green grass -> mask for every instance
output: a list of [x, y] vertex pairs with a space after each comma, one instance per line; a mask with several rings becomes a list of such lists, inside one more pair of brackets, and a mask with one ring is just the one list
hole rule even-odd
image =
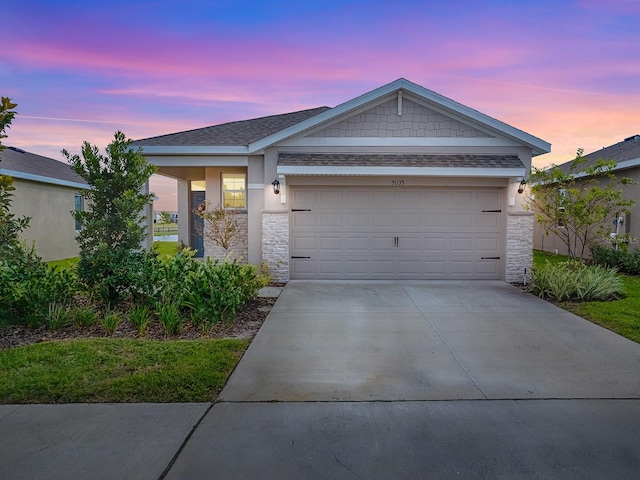
[[70, 258], [58, 260], [55, 260], [47, 262], [49, 265], [62, 268], [64, 269], [75, 266], [77, 265], [79, 261], [79, 257], [74, 257]]
[[626, 295], [624, 299], [602, 302], [565, 303], [560, 306], [578, 315], [640, 344], [640, 278], [625, 275], [621, 275]]
[[178, 242], [167, 242], [157, 241], [153, 243], [152, 249], [155, 253], [162, 255], [176, 255], [178, 248]]
[[553, 253], [546, 252], [537, 250], [534, 250], [533, 267], [540, 266], [546, 262], [544, 261], [548, 261], [552, 264], [555, 264], [565, 262], [569, 259], [566, 255], [557, 255]]
[[[626, 297], [620, 300], [584, 302], [579, 303], [571, 302], [560, 302], [559, 306], [576, 314], [590, 321], [640, 344], [640, 277], [620, 275], [623, 284]], [[534, 266], [543, 264], [545, 260], [555, 263], [566, 261], [568, 257], [534, 250]]]
[[117, 339], [84, 339], [42, 343], [0, 351], [0, 403], [66, 403], [89, 402], [204, 402], [214, 400], [249, 343], [245, 340], [223, 339], [207, 339], [187, 341], [164, 341]]

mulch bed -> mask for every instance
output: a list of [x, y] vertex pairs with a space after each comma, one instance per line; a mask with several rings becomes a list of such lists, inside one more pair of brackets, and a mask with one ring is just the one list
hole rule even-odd
[[[264, 321], [277, 298], [257, 298], [246, 303], [238, 313], [234, 322], [230, 324], [218, 323], [208, 332], [203, 332], [201, 328], [185, 323], [180, 334], [172, 336], [166, 336], [162, 326], [157, 322], [151, 322], [144, 337], [140, 337], [136, 328], [125, 319], [111, 337], [116, 338], [141, 338], [151, 340], [190, 340], [204, 338], [245, 338], [251, 340], [255, 335]], [[0, 330], [0, 350], [25, 345], [55, 340], [86, 338], [103, 338], [110, 337], [98, 323], [90, 327], [80, 328], [70, 325], [64, 327], [56, 331], [51, 331], [45, 327], [33, 328], [22, 326], [11, 326]]]

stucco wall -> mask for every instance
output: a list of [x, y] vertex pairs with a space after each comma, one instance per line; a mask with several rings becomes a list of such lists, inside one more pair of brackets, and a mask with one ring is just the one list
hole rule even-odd
[[31, 217], [30, 225], [22, 235], [29, 247], [34, 243], [39, 256], [46, 261], [74, 257], [78, 255], [78, 250], [76, 240], [75, 222], [70, 212], [74, 209], [74, 194], [78, 193], [77, 189], [30, 181], [15, 179], [15, 187], [12, 210], [18, 216], [26, 216]]

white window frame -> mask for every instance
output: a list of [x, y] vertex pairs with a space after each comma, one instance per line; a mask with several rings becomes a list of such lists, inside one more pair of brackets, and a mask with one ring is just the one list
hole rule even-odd
[[[84, 211], [84, 198], [82, 194], [76, 193], [78, 194], [74, 194], [74, 211]], [[79, 220], [74, 217], [74, 223], [75, 231], [78, 232], [82, 230], [82, 224]], [[79, 206], [78, 203], [78, 198], [79, 200]]]
[[[225, 209], [242, 210], [247, 210], [247, 172], [221, 172], [221, 204]], [[244, 193], [244, 205], [240, 206], [230, 206], [228, 208], [225, 204], [225, 193]], [[243, 188], [239, 189], [225, 189], [225, 176], [242, 176], [244, 180]]]

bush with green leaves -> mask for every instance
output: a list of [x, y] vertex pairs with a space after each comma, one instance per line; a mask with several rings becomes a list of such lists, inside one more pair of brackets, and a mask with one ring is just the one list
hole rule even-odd
[[258, 272], [255, 266], [236, 262], [221, 262], [208, 259], [204, 262], [200, 262], [197, 272], [193, 273], [185, 285], [186, 289], [184, 303], [196, 316], [200, 320], [214, 322], [220, 321], [227, 322], [233, 321], [238, 310], [249, 300], [255, 297], [259, 289], [268, 284], [269, 276]]
[[50, 305], [55, 304], [67, 305], [71, 302], [79, 287], [76, 275], [73, 271], [59, 269], [49, 266], [38, 257], [34, 250], [22, 247], [13, 251], [16, 255], [11, 258], [0, 261], [0, 324], [25, 324], [31, 326], [37, 326], [47, 323]]
[[82, 156], [69, 154], [66, 150], [62, 152], [69, 162], [73, 171], [85, 180], [92, 187], [82, 192], [90, 209], [72, 212], [76, 220], [81, 223], [82, 229], [77, 237], [80, 251], [79, 276], [105, 304], [112, 307], [132, 295], [140, 266], [145, 264], [146, 253], [143, 247], [143, 242], [147, 235], [144, 210], [153, 197], [151, 193], [143, 193], [149, 178], [158, 169], [146, 161], [140, 150], [131, 149], [131, 142], [122, 132], [117, 131], [113, 141], [106, 147], [104, 156], [98, 148], [85, 141], [82, 147]]
[[593, 264], [608, 267], [615, 267], [619, 272], [631, 275], [640, 275], [640, 250], [636, 248], [631, 249], [626, 246], [619, 246], [618, 249], [603, 245], [595, 245], [591, 247], [591, 259]]
[[594, 265], [586, 265], [579, 261], [570, 261], [554, 264], [547, 262], [542, 266], [533, 268], [531, 282], [530, 291], [540, 297], [560, 301], [597, 301], [617, 299], [624, 295], [623, 286], [616, 269]]

